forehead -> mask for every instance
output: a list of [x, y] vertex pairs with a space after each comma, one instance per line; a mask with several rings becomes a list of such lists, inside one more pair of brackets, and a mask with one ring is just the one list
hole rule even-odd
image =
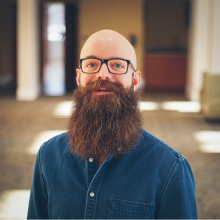
[[134, 59], [133, 56], [133, 51], [124, 39], [116, 38], [109, 36], [102, 36], [98, 37], [95, 37], [88, 40], [85, 44], [81, 52], [80, 58], [84, 58], [90, 56], [94, 56], [103, 59], [108, 59], [116, 57], [119, 58], [127, 59], [132, 61]]

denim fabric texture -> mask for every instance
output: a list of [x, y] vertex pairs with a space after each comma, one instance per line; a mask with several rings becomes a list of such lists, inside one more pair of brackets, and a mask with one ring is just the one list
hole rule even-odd
[[197, 219], [197, 213], [194, 178], [190, 166], [185, 158], [179, 153], [152, 135], [143, 130], [143, 135], [137, 146], [124, 156], [117, 159], [111, 154], [107, 158], [99, 169], [97, 161], [90, 158], [82, 158], [69, 152], [68, 150], [69, 146], [66, 132], [57, 136], [44, 143], [41, 147], [37, 155], [35, 163], [29, 204], [28, 213], [28, 219], [133, 219]]

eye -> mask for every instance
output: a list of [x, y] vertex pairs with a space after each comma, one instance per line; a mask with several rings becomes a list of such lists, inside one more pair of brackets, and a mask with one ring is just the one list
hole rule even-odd
[[86, 66], [89, 67], [95, 67], [97, 65], [94, 63], [90, 63]]
[[115, 62], [111, 64], [112, 68], [120, 69], [125, 67], [124, 66], [122, 63], [118, 62], [117, 63]]
[[120, 64], [115, 64], [115, 67], [118, 68], [122, 68], [122, 65]]

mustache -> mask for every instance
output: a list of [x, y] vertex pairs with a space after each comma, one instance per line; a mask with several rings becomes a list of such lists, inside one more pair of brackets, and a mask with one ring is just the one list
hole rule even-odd
[[100, 90], [104, 89], [108, 91], [110, 91], [116, 93], [122, 93], [126, 91], [126, 90], [121, 84], [117, 82], [113, 82], [109, 80], [100, 80], [99, 78], [99, 80], [92, 82], [88, 83], [84, 88], [86, 92], [91, 92]]

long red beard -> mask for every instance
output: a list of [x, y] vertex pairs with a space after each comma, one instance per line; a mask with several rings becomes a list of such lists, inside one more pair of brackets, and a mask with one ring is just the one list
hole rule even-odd
[[[115, 157], [125, 154], [139, 141], [141, 134], [142, 117], [138, 105], [139, 96], [133, 91], [133, 88], [125, 89], [119, 84], [106, 80], [99, 80], [89, 84], [85, 87], [79, 87], [74, 91], [73, 98], [74, 103], [72, 115], [70, 117], [68, 121], [68, 136], [70, 145], [69, 150], [73, 153], [75, 153], [82, 157], [86, 157], [105, 158], [110, 153], [114, 153]], [[102, 89], [100, 88], [105, 88], [110, 91], [114, 91], [114, 94], [104, 95], [94, 95], [93, 92]]]

